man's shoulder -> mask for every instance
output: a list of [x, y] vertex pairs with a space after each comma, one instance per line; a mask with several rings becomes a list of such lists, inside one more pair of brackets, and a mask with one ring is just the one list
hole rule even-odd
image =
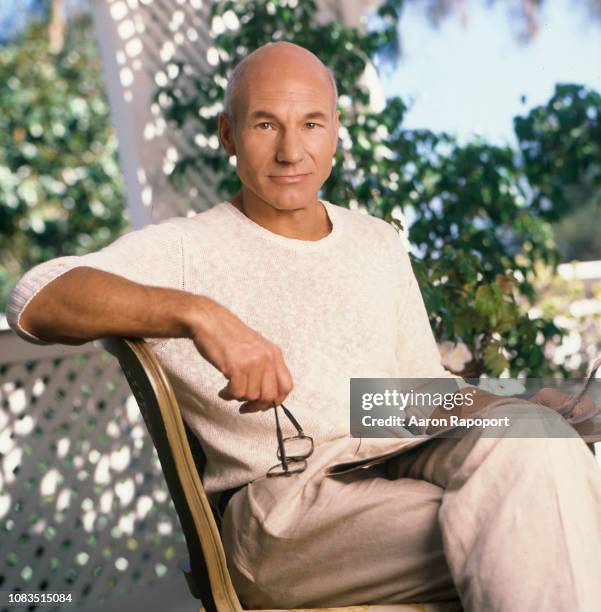
[[396, 229], [389, 223], [380, 218], [368, 214], [358, 209], [352, 209], [348, 208], [328, 202], [330, 204], [336, 207], [337, 213], [343, 222], [345, 229], [368, 241], [379, 240], [383, 240], [388, 244], [397, 244], [399, 239]]

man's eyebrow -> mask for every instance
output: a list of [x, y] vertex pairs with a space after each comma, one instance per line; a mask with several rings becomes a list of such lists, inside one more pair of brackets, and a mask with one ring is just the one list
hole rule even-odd
[[[276, 120], [280, 120], [276, 115], [268, 111], [264, 110], [256, 110], [250, 114], [249, 119], [250, 121], [255, 120], [259, 118], [267, 118]], [[303, 119], [316, 119], [327, 120], [327, 116], [323, 112], [319, 111], [313, 111], [304, 115]]]

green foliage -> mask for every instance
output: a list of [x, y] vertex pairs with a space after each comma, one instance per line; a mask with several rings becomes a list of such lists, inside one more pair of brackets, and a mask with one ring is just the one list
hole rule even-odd
[[601, 215], [601, 94], [576, 84], [557, 85], [553, 95], [547, 104], [534, 108], [524, 117], [515, 118], [514, 123], [523, 160], [524, 172], [533, 190], [530, 200], [532, 208], [538, 211], [539, 217], [554, 223], [555, 236], [564, 259], [601, 259], [601, 238], [598, 225], [589, 221]]
[[108, 106], [103, 89], [101, 68], [91, 24], [88, 19], [79, 19], [71, 24], [64, 50], [56, 56], [48, 52], [45, 30], [40, 24], [30, 27], [24, 36], [0, 48], [0, 197], [0, 308], [4, 308], [9, 290], [25, 271], [36, 264], [61, 255], [78, 255], [97, 250], [111, 242], [128, 227], [123, 212], [123, 188], [116, 156], [116, 140], [110, 124]]
[[[369, 58], [391, 56], [391, 50], [398, 48], [397, 29], [402, 0], [389, 0], [379, 9], [381, 30], [365, 33], [337, 22], [320, 26], [312, 20], [316, 10], [315, 1], [267, 0], [236, 1], [222, 0], [211, 5], [211, 19], [228, 14], [222, 33], [216, 36], [215, 45], [219, 58], [213, 70], [202, 75], [181, 65], [180, 78], [155, 93], [165, 110], [166, 118], [179, 127], [192, 125], [199, 135], [197, 154], [179, 160], [171, 177], [176, 185], [185, 185], [189, 167], [207, 165], [219, 174], [218, 191], [231, 196], [240, 188], [239, 178], [215, 139], [225, 83], [234, 65], [254, 49], [270, 41], [287, 40], [302, 45], [318, 55], [336, 74], [340, 97], [341, 139], [331, 177], [322, 189], [322, 197], [344, 206], [357, 205], [394, 224], [399, 210], [403, 213], [408, 237], [415, 250], [414, 266], [437, 340], [464, 341], [474, 357], [461, 373], [466, 376], [497, 375], [506, 370], [512, 375], [540, 376], [567, 371], [550, 363], [544, 356], [544, 347], [560, 339], [563, 332], [549, 319], [528, 317], [527, 311], [535, 297], [533, 282], [535, 261], [553, 267], [558, 262], [550, 222], [562, 217], [568, 208], [568, 186], [598, 183], [599, 147], [590, 143], [601, 108], [598, 95], [575, 86], [559, 86], [555, 98], [543, 109], [534, 109], [529, 116], [515, 120], [521, 155], [510, 148], [495, 146], [478, 139], [461, 145], [452, 135], [402, 128], [406, 104], [398, 97], [390, 98], [382, 112], [369, 111], [369, 93], [360, 79]], [[558, 122], [558, 129], [550, 133], [545, 124]]]
[[601, 260], [601, 236], [600, 225], [590, 221], [601, 218], [601, 203], [598, 197], [572, 207], [573, 211], [553, 224], [554, 235], [562, 261], [567, 262], [575, 260], [582, 261]]
[[530, 204], [542, 217], [554, 221], [581, 203], [592, 198], [601, 204], [601, 95], [582, 86], [571, 84], [557, 85], [552, 97], [547, 104], [532, 109], [527, 116], [515, 118], [514, 123], [524, 164], [524, 172], [534, 190]]

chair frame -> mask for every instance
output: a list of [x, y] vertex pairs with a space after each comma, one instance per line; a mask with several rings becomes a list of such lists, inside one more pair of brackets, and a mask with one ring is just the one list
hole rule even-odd
[[197, 442], [196, 438], [190, 433], [181, 416], [178, 403], [170, 383], [151, 348], [143, 339], [110, 337], [101, 339], [101, 345], [117, 359], [137, 402], [158, 455], [167, 484], [184, 533], [189, 554], [189, 564], [184, 559], [180, 566], [185, 574], [192, 596], [201, 600], [207, 612], [242, 612], [242, 608], [232, 583], [213, 510], [202, 485], [200, 474], [204, 468], [204, 453], [200, 473], [190, 447], [190, 436]]

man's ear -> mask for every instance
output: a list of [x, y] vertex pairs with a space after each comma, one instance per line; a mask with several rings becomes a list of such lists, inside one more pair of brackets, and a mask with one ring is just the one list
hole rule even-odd
[[334, 145], [334, 149], [333, 154], [335, 154], [337, 150], [339, 141], [340, 139], [339, 133], [340, 125], [339, 119], [340, 115], [340, 111], [336, 109], [334, 116], [334, 120], [333, 122], [335, 134]]
[[218, 117], [218, 132], [220, 141], [229, 157], [235, 155], [235, 143], [233, 137], [233, 127], [229, 118], [225, 112], [221, 112]]

